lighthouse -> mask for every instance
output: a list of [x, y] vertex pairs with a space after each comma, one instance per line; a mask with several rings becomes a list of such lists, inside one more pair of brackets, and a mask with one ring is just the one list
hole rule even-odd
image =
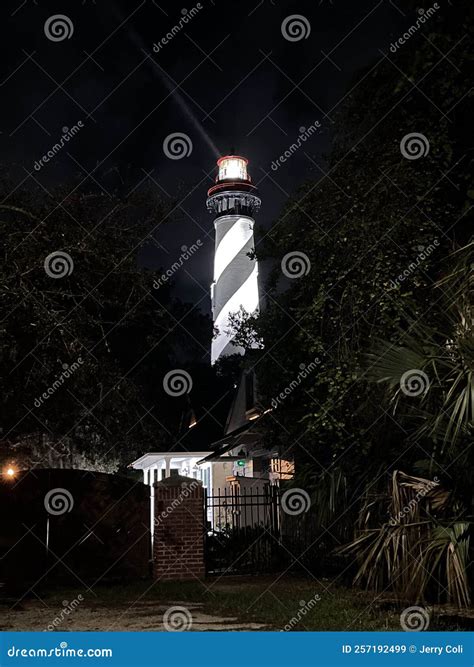
[[247, 170], [248, 162], [246, 158], [234, 155], [227, 155], [217, 160], [218, 172], [215, 184], [208, 191], [207, 210], [214, 215], [215, 237], [214, 272], [211, 287], [211, 297], [213, 320], [217, 333], [212, 342], [211, 351], [211, 364], [225, 356], [244, 353], [244, 349], [233, 343], [233, 334], [229, 331], [231, 315], [242, 309], [251, 314], [259, 310], [258, 280], [258, 264], [254, 256], [254, 216], [261, 204], [257, 189], [252, 183]]

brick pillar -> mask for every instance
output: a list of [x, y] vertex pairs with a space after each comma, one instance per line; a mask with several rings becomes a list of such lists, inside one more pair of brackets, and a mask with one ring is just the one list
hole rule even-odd
[[155, 579], [164, 580], [181, 580], [203, 578], [205, 573], [204, 558], [204, 537], [205, 531], [204, 508], [204, 495], [202, 482], [194, 479], [182, 476], [171, 476], [155, 484], [155, 521], [153, 555], [153, 573]]

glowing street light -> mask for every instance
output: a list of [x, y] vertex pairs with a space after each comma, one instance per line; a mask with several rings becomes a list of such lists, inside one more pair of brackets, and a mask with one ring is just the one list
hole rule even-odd
[[5, 476], [10, 479], [12, 479], [15, 477], [16, 473], [17, 472], [15, 468], [11, 466], [9, 466], [4, 472]]

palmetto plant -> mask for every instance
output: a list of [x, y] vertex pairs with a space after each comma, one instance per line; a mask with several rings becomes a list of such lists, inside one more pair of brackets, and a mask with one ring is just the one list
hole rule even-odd
[[451, 480], [449, 491], [445, 486], [446, 482], [433, 484], [433, 480], [407, 475], [399, 471], [393, 473], [390, 491], [387, 497], [390, 521], [375, 515], [380, 506], [366, 501], [361, 509], [355, 539], [340, 552], [354, 554], [359, 565], [355, 581], [377, 590], [391, 588], [401, 599], [418, 601], [427, 597], [455, 601], [460, 607], [470, 604], [469, 578], [470, 544], [473, 523], [472, 444], [474, 429], [474, 350], [473, 307], [474, 283], [472, 259], [474, 243], [470, 242], [453, 255], [453, 268], [437, 285], [437, 298], [445, 301], [445, 315], [437, 328], [407, 313], [407, 326], [398, 345], [381, 340], [368, 355], [368, 374], [375, 382], [387, 384], [392, 409], [409, 434], [408, 439], [429, 453], [428, 474], [441, 470], [443, 478]]
[[425, 582], [430, 584], [435, 583], [438, 588], [436, 597], [439, 599], [445, 593], [448, 600], [452, 600], [462, 607], [469, 607], [471, 599], [467, 571], [469, 560], [470, 534], [470, 523], [465, 521], [457, 521], [448, 525], [434, 524], [423, 548], [423, 555], [413, 576], [422, 583], [419, 593], [423, 593]]
[[448, 518], [453, 506], [452, 494], [436, 481], [408, 475], [400, 471], [395, 471], [392, 476], [390, 492], [388, 496], [388, 516], [381, 526], [378, 514], [379, 506], [367, 501], [361, 509], [355, 538], [351, 543], [338, 550], [340, 554], [353, 555], [359, 564], [354, 583], [379, 591], [392, 590], [401, 601], [416, 602], [431, 599], [452, 601], [462, 607], [471, 604], [467, 571], [469, 555], [469, 522]]
[[[474, 251], [473, 241], [454, 254], [454, 268], [436, 286], [441, 291], [436, 297], [445, 301], [445, 319], [438, 330], [407, 314], [408, 332], [402, 335], [402, 345], [395, 345], [387, 341], [380, 341], [374, 350], [367, 355], [369, 377], [380, 383], [387, 383], [392, 393], [391, 400], [394, 412], [404, 410], [404, 417], [409, 416], [415, 428], [411, 438], [417, 440], [431, 440], [438, 454], [442, 454], [447, 447], [452, 456], [464, 456], [463, 447], [472, 440], [474, 425], [474, 278], [472, 255]], [[405, 385], [404, 378], [411, 378], [419, 381], [419, 389]]]

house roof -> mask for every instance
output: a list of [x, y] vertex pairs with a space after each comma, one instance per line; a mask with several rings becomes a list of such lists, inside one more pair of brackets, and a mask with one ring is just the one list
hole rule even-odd
[[239, 448], [252, 449], [253, 455], [258, 454], [254, 446], [260, 447], [261, 440], [262, 436], [261, 423], [267, 413], [267, 411], [255, 419], [248, 421], [244, 424], [217, 441], [211, 444], [212, 452], [198, 462], [198, 464], [230, 458], [227, 454], [232, 450]]
[[[190, 401], [187, 412], [183, 414], [182, 426], [185, 430], [172, 445], [168, 445], [166, 451], [150, 451], [129, 465], [135, 468], [148, 467], [143, 461], [148, 457], [153, 457], [154, 461], [167, 455], [175, 458], [181, 455], [185, 457], [196, 456], [201, 457], [201, 462], [214, 460], [218, 460], [224, 454], [236, 447], [253, 448], [261, 438], [257, 425], [263, 415], [258, 416], [258, 411], [247, 410], [248, 406], [248, 372], [243, 371], [238, 382], [233, 388], [227, 387], [215, 401], [209, 407], [197, 404], [196, 397], [200, 396], [202, 392], [197, 392], [192, 403]], [[210, 401], [206, 393], [208, 406]]]
[[148, 452], [129, 464], [129, 467], [142, 470], [147, 469], [157, 464], [161, 460], [168, 457], [174, 459], [175, 461], [180, 460], [184, 460], [192, 457], [193, 458], [206, 457], [213, 452], [209, 451], [191, 452]]

